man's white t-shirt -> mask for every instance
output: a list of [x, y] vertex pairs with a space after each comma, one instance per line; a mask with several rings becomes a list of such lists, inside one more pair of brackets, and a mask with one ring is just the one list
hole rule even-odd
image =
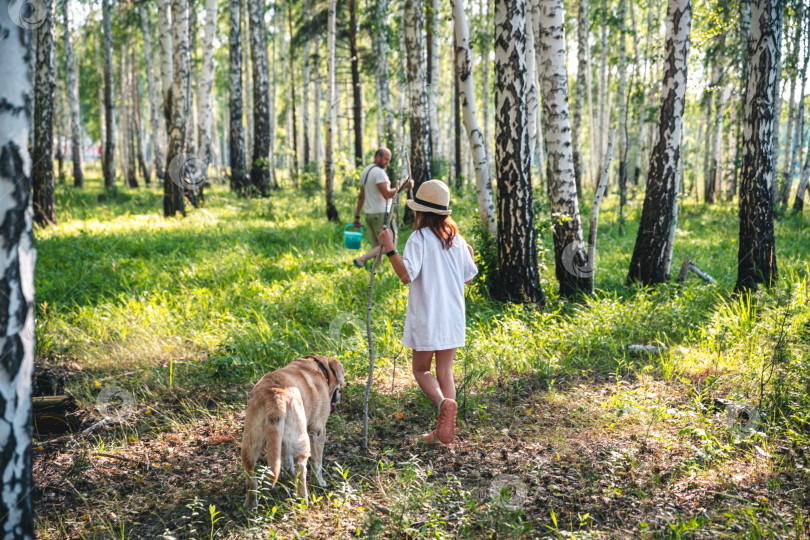
[[478, 272], [464, 239], [458, 233], [454, 238], [452, 247], [444, 249], [440, 240], [429, 228], [423, 228], [410, 234], [403, 253], [403, 262], [411, 281], [409, 285], [408, 300], [402, 344], [406, 347], [419, 351], [432, 351], [463, 347], [465, 340], [466, 325], [464, 288], [465, 283], [474, 277]]
[[364, 212], [370, 214], [376, 214], [387, 213], [390, 209], [391, 199], [385, 199], [376, 185], [385, 183], [388, 188], [390, 185], [389, 177], [383, 169], [373, 164], [368, 166], [361, 172], [360, 179], [360, 184], [364, 189], [365, 197], [364, 208]]

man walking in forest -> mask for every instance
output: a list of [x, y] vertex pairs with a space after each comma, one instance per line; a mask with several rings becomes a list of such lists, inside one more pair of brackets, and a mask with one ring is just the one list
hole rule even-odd
[[[360, 215], [361, 209], [364, 210], [367, 228], [371, 238], [372, 248], [369, 252], [353, 260], [354, 264], [359, 268], [363, 268], [366, 262], [376, 256], [381, 249], [377, 238], [387, 221], [388, 213], [391, 208], [391, 200], [397, 193], [396, 187], [391, 187], [390, 181], [385, 169], [390, 162], [392, 155], [388, 148], [381, 147], [375, 152], [374, 163], [368, 166], [362, 171], [359, 179], [360, 183], [360, 188], [353, 226], [361, 227]], [[409, 179], [407, 184], [400, 190], [404, 191], [413, 187], [413, 180]], [[396, 224], [392, 222], [395, 237], [397, 233]]]

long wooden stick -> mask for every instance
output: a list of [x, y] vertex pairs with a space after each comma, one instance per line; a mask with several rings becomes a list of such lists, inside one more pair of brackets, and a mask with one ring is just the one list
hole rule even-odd
[[[371, 268], [366, 320], [368, 346], [369, 350], [369, 372], [364, 397], [364, 448], [368, 451], [368, 419], [369, 421], [368, 409], [371, 387], [373, 383], [373, 378], [375, 363], [373, 344], [373, 338], [371, 330], [371, 315], [375, 275], [377, 266], [382, 256], [382, 246], [375, 257]], [[411, 177], [410, 164], [406, 156], [406, 161], [408, 164], [408, 178], [398, 184], [394, 203], [398, 210], [400, 192], [403, 187]], [[394, 215], [394, 210], [389, 213], [386, 227], [390, 228], [391, 221]]]
[[[598, 227], [599, 209], [607, 187], [609, 175], [610, 166], [613, 154], [613, 148], [616, 131], [615, 127], [610, 133], [607, 147], [602, 166], [602, 172], [599, 183], [596, 190], [592, 207], [588, 241], [588, 265], [595, 275], [595, 258]], [[595, 279], [591, 278], [592, 290], [594, 285]]]

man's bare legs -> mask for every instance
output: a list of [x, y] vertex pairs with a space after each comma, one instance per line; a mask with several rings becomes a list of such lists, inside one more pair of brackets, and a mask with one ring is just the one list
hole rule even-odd
[[355, 259], [362, 267], [369, 260], [375, 258], [380, 251], [381, 247], [382, 246], [378, 245], [370, 250], [369, 252]]

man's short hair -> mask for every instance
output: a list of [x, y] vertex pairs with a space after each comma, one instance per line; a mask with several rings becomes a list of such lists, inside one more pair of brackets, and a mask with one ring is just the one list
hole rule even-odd
[[375, 153], [375, 158], [382, 157], [383, 157], [386, 151], [390, 152], [391, 151], [384, 147], [381, 147], [377, 149]]

